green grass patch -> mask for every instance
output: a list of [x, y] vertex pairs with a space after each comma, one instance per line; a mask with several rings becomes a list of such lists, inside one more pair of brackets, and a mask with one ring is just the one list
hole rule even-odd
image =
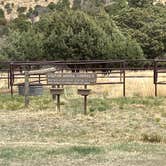
[[80, 156], [95, 155], [102, 154], [104, 153], [104, 149], [100, 147], [88, 146], [74, 146], [70, 147], [54, 148], [47, 149], [49, 148], [47, 148], [24, 147], [20, 147], [10, 148], [11, 147], [5, 148], [0, 148], [0, 159], [10, 160], [15, 159], [23, 160], [31, 158], [32, 159], [34, 159], [40, 157], [49, 158], [50, 156], [53, 157], [60, 155], [69, 156]]
[[23, 108], [24, 106], [24, 98], [20, 96], [16, 95], [15, 94], [12, 98], [10, 95], [0, 95], [0, 109], [3, 110], [18, 110]]
[[100, 98], [96, 99], [90, 99], [88, 103], [89, 105], [89, 111], [91, 112], [100, 111], [98, 112], [105, 111], [108, 109], [111, 109], [111, 105], [109, 105], [109, 101], [104, 99], [98, 99]]
[[[23, 96], [15, 95], [12, 97], [11, 96], [7, 94], [8, 95], [4, 94], [6, 95], [0, 95], [0, 109], [3, 110], [13, 111], [23, 109], [25, 108], [24, 99], [24, 97]], [[46, 94], [42, 96], [38, 96], [34, 97], [30, 96], [30, 102], [29, 109], [32, 110], [43, 110], [47, 109], [51, 108], [50, 109], [54, 107], [54, 104], [50, 95]]]
[[100, 148], [101, 147], [87, 146], [73, 146], [75, 147], [71, 147], [69, 150], [72, 152], [70, 153], [81, 155], [81, 156], [90, 155], [91, 154], [92, 155], [96, 155], [102, 153], [104, 153], [104, 149]]
[[159, 98], [153, 97], [126, 97], [124, 98], [116, 98], [110, 99], [110, 102], [118, 105], [120, 109], [123, 109], [129, 106], [136, 105], [142, 105], [149, 108], [156, 107], [161, 106], [159, 105], [164, 105], [165, 103], [165, 98], [163, 97], [157, 97]]
[[[136, 105], [141, 106], [143, 106], [147, 108], [155, 108], [159, 106], [161, 106], [165, 104], [165, 98], [163, 97], [153, 98], [155, 97], [148, 97], [144, 98], [144, 97], [114, 98], [110, 99], [102, 98], [93, 98], [89, 97], [88, 100], [88, 106], [89, 112], [94, 112], [98, 111], [100, 112], [108, 110], [110, 110], [114, 107], [118, 107], [120, 109], [128, 109], [131, 107], [135, 107]], [[54, 110], [56, 105], [56, 101], [53, 101], [51, 95], [47, 93], [42, 96], [34, 97], [30, 97], [30, 104], [29, 109], [32, 110], [38, 111], [39, 110], [45, 110], [47, 109]], [[7, 94], [8, 95], [0, 95], [0, 109], [3, 110], [17, 110], [24, 109], [24, 98], [23, 96], [15, 95], [12, 97], [11, 96]], [[73, 99], [69, 97], [62, 96], [61, 100], [61, 104], [63, 104], [63, 110], [72, 111], [70, 112], [78, 113], [82, 113], [83, 111], [83, 98], [75, 98]], [[164, 112], [162, 115], [165, 116]]]

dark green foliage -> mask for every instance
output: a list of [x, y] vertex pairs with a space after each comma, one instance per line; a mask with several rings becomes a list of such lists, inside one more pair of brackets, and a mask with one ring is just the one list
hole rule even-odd
[[[36, 25], [38, 32], [44, 32], [46, 39], [44, 43], [44, 48], [46, 52], [47, 58], [51, 60], [56, 59], [108, 59], [113, 58], [111, 59], [120, 58], [127, 58], [130, 53], [130, 44], [135, 44], [132, 46], [138, 48], [134, 50], [135, 52], [132, 58], [135, 58], [136, 53], [138, 57], [142, 57], [142, 53], [138, 45], [133, 42], [130, 43], [130, 40], [126, 39], [117, 28], [109, 17], [105, 16], [98, 17], [95, 19], [82, 12], [78, 11], [66, 11], [62, 12], [56, 12], [50, 16], [43, 17]], [[102, 19], [102, 25], [100, 22]]]
[[123, 10], [120, 14], [114, 17], [115, 20], [118, 25], [125, 34], [129, 35], [137, 41], [141, 46], [144, 52], [146, 58], [151, 58], [151, 59], [159, 57], [163, 57], [166, 51], [165, 40], [166, 42], [166, 28], [165, 30], [166, 24], [166, 16], [165, 7], [163, 6], [160, 7], [154, 6], [153, 7], [140, 9], [142, 8], [131, 8]]
[[2, 25], [1, 22], [1, 17], [0, 20], [0, 37], [2, 37], [2, 36], [7, 34], [8, 33], [8, 29], [6, 25]]
[[80, 9], [81, 7], [81, 0], [74, 0], [73, 3], [73, 7], [71, 8], [76, 9]]
[[48, 6], [47, 6], [50, 10], [54, 10], [56, 8], [56, 4], [54, 2], [50, 2]]
[[[83, 12], [65, 11], [66, 12], [61, 12], [57, 13], [57, 12], [50, 16], [51, 17], [47, 16], [39, 21], [38, 26], [40, 32], [44, 31], [46, 38], [44, 45], [46, 53], [46, 55], [52, 55], [46, 58], [50, 59], [90, 59], [101, 58], [103, 59], [105, 55], [109, 56], [109, 53], [111, 48], [109, 43], [110, 43], [109, 39], [106, 34], [96, 23], [96, 22]], [[47, 28], [44, 26], [47, 25]]]
[[[30, 8], [27, 14], [23, 14], [26, 9], [20, 8], [18, 9], [19, 13], [19, 17], [10, 22], [8, 27], [16, 36], [9, 34], [5, 49], [3, 47], [3, 53], [11, 58], [22, 60], [37, 60], [42, 59], [46, 60], [67, 59], [85, 60], [90, 59], [128, 59], [161, 58], [166, 57], [166, 7], [161, 5], [153, 6], [152, 4], [152, 0], [121, 0], [111, 1], [106, 6], [106, 1], [102, 0], [75, 0], [71, 11], [70, 6], [70, 0], [61, 0], [56, 4], [53, 2], [46, 7], [36, 5], [34, 9]], [[4, 14], [3, 10], [0, 10], [0, 35], [5, 33], [2, 32], [6, 31], [6, 27], [7, 23]], [[36, 50], [27, 42], [31, 43], [30, 40], [33, 40], [33, 45], [37, 48], [37, 52], [33, 51]], [[35, 23], [35, 17], [40, 15], [40, 20]], [[12, 4], [6, 4], [5, 8], [10, 9]], [[32, 23], [27, 19], [31, 19]], [[17, 37], [19, 40], [15, 41]], [[20, 44], [16, 42], [23, 42]], [[28, 50], [30, 53], [28, 56]]]
[[10, 22], [9, 27], [10, 29], [14, 30], [18, 30], [22, 32], [24, 31], [28, 31], [30, 29], [31, 25], [30, 21], [27, 20], [25, 15], [19, 15], [21, 16], [17, 18]]
[[121, 27], [129, 29], [130, 28], [137, 30], [143, 27], [146, 23], [150, 23], [154, 21], [155, 19], [155, 17], [154, 16], [149, 14], [149, 13], [146, 9], [142, 10], [144, 9], [135, 8], [137, 9], [133, 8], [129, 8], [129, 9], [124, 10], [119, 13], [120, 14], [114, 17], [114, 18], [119, 26], [121, 26]]
[[153, 0], [128, 0], [129, 4], [129, 6], [134, 7], [147, 7], [151, 5], [153, 5]]
[[3, 9], [0, 8], [0, 18], [4, 18], [4, 13]]
[[7, 22], [5, 18], [0, 18], [0, 25], [4, 25], [3, 26], [7, 24]]
[[36, 59], [40, 60], [43, 56], [42, 34], [36, 32], [30, 29], [26, 32], [12, 31], [9, 33], [9, 36], [3, 48], [4, 55], [8, 56], [10, 60], [38, 60]]
[[[57, 11], [51, 14], [46, 15], [41, 18], [39, 22], [35, 23], [31, 31], [31, 23], [24, 18], [18, 18], [14, 20], [10, 26], [11, 30], [17, 30], [17, 32], [12, 35], [10, 34], [7, 46], [4, 51], [7, 55], [12, 58], [22, 60], [36, 60], [43, 59], [47, 60], [66, 59], [84, 60], [91, 59], [138, 59], [143, 58], [142, 50], [136, 41], [124, 36], [116, 26], [109, 16], [104, 13], [100, 13], [97, 17], [93, 17], [83, 12], [70, 10]], [[16, 38], [20, 40], [15, 41]], [[36, 47], [36, 52], [35, 50], [34, 46]], [[28, 53], [28, 48], [29, 50], [30, 53]]]
[[107, 100], [103, 99], [94, 99], [96, 100], [92, 99], [94, 100], [89, 100], [89, 104], [90, 106], [89, 111], [92, 112], [99, 111], [100, 112], [105, 111], [109, 108], [109, 104]]
[[71, 8], [70, 7], [70, 1], [68, 0], [59, 0], [55, 7], [55, 9], [60, 11], [63, 10]]
[[127, 8], [128, 7], [127, 0], [116, 0], [116, 1], [109, 5], [105, 7], [106, 12], [110, 13], [108, 14], [111, 15], [116, 15], [120, 13], [122, 9]]
[[[0, 37], [7, 33], [7, 29], [6, 24], [7, 26], [7, 20], [5, 18], [4, 12], [1, 8], [0, 10]], [[1, 55], [0, 58], [1, 60]]]

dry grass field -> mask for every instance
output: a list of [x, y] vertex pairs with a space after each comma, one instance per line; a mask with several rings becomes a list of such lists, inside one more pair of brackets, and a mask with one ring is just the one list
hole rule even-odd
[[[162, 97], [158, 98], [149, 97], [113, 98], [97, 98], [89, 97], [88, 104], [88, 116], [83, 115], [83, 109], [82, 98], [72, 98], [69, 96], [63, 96], [61, 106], [62, 110], [59, 114], [55, 108], [56, 104], [52, 100], [50, 95], [46, 93], [43, 97], [31, 97], [30, 105], [28, 109], [24, 109], [24, 99], [16, 95], [11, 100], [11, 97], [7, 95], [0, 95], [0, 165], [4, 166], [9, 165], [20, 165], [31, 166], [35, 165], [72, 166], [82, 166], [86, 165], [95, 166], [154, 166], [158, 165], [161, 166], [166, 166], [166, 98]], [[72, 92], [68, 91], [68, 95]]]
[[[83, 99], [76, 94], [77, 87], [65, 88], [65, 93], [62, 97], [61, 104], [61, 112], [57, 112], [56, 107], [47, 89], [42, 97], [30, 97], [30, 104], [29, 108], [24, 109], [24, 98], [15, 94], [12, 99], [9, 94], [0, 94], [0, 165], [5, 166], [34, 166], [43, 166], [47, 165], [54, 166], [83, 166], [87, 165], [92, 166], [166, 166], [166, 97], [153, 97], [153, 87], [152, 80], [148, 79], [128, 79], [126, 84], [128, 97], [125, 98], [121, 97], [121, 85], [103, 86], [98, 86], [93, 88], [93, 92], [88, 99], [88, 116], [83, 116]], [[165, 95], [165, 86], [160, 87], [160, 96]], [[135, 75], [136, 73], [129, 72], [128, 75]], [[151, 75], [151, 72], [146, 72], [145, 75]], [[144, 74], [138, 71], [137, 75]]]

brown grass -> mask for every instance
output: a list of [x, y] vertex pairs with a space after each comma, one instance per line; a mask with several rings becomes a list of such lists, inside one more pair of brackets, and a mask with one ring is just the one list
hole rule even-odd
[[[41, 97], [30, 97], [30, 105], [28, 109], [24, 109], [24, 101], [22, 97], [15, 95], [13, 99], [8, 95], [0, 95], [0, 165], [4, 166], [8, 165], [43, 166], [47, 165], [64, 166], [82, 166], [86, 165], [93, 166], [155, 166], [157, 165], [162, 166], [166, 166], [166, 105], [166, 98], [162, 97], [157, 98], [149, 97], [137, 97], [152, 94], [152, 87], [148, 86], [148, 82], [152, 83], [150, 79], [127, 79], [127, 95], [138, 96], [130, 98], [113, 98], [121, 95], [120, 85], [106, 86], [99, 86], [91, 87], [94, 93], [88, 97], [88, 109], [89, 111], [87, 116], [83, 116], [83, 105], [82, 97], [77, 95], [77, 87], [65, 87], [65, 95], [62, 96], [61, 111], [60, 113], [56, 111], [55, 104], [48, 93]], [[141, 72], [135, 73], [129, 72], [130, 75], [141, 74], [153, 74], [150, 72], [143, 73]], [[162, 93], [166, 92], [163, 88]]]
[[[30, 108], [12, 111], [8, 110], [0, 110], [0, 165], [23, 165], [27, 166], [40, 165], [62, 166], [75, 166], [79, 165], [82, 166], [86, 165], [95, 166], [119, 166], [141, 166], [157, 166], [155, 165], [165, 166], [166, 152], [166, 123], [165, 125], [166, 117], [164, 113], [166, 112], [165, 98], [145, 98], [107, 99], [95, 99], [89, 98], [89, 107], [93, 106], [97, 106], [97, 110], [88, 114], [87, 116], [84, 116], [80, 110], [82, 107], [81, 99], [77, 99], [71, 98], [71, 91], [68, 97], [63, 96], [66, 100], [61, 113], [56, 112], [55, 108], [51, 106], [54, 102], [50, 101], [45, 107], [43, 104], [48, 98], [47, 96], [39, 102], [39, 99], [32, 98]], [[98, 105], [105, 102], [108, 104], [102, 104], [106, 107], [106, 111], [99, 111], [100, 106]], [[74, 112], [74, 107], [78, 107], [78, 111]], [[39, 109], [34, 109], [36, 107]]]

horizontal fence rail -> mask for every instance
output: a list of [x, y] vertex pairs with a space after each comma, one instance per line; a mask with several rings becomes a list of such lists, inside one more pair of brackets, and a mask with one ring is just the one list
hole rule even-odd
[[[54, 71], [60, 73], [67, 72], [77, 73], [81, 72], [90, 73], [95, 73], [97, 76], [97, 78], [116, 78], [119, 80], [112, 80], [96, 82], [96, 85], [115, 84], [121, 84], [123, 87], [123, 96], [126, 96], [126, 79], [137, 78], [153, 78], [154, 89], [155, 91], [155, 96], [159, 95], [158, 94], [158, 85], [162, 85], [166, 84], [166, 81], [162, 80], [158, 80], [161, 74], [166, 74], [166, 59], [159, 60], [155, 60], [149, 59], [151, 60], [88, 60], [62, 61], [16, 61], [0, 62], [0, 73], [5, 73], [0, 76], [0, 80], [7, 80], [8, 88], [10, 88], [10, 92], [12, 96], [14, 92], [13, 87], [18, 85], [18, 83], [14, 83], [17, 81], [15, 80], [20, 80], [24, 79], [24, 72], [27, 71], [45, 69], [53, 67], [57, 70]], [[47, 76], [41, 73], [37, 74], [34, 73], [30, 74], [30, 79], [36, 79], [30, 82], [33, 83], [42, 83], [43, 86], [47, 86], [50, 85], [46, 83]], [[128, 76], [126, 75], [126, 71], [137, 71], [139, 70], [149, 70], [153, 71], [153, 76], [146, 75], [140, 75]], [[166, 77], [166, 76], [162, 76], [163, 78]]]

